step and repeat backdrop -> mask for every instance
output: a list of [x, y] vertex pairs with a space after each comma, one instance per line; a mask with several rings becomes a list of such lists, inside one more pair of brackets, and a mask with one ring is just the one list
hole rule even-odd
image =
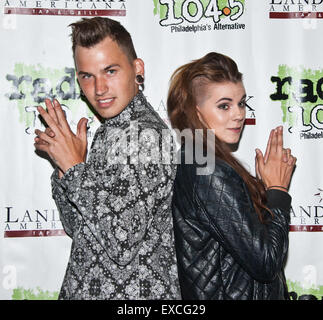
[[0, 299], [57, 299], [69, 256], [71, 241], [64, 233], [57, 209], [51, 195], [50, 176], [53, 170], [52, 165], [44, 155], [36, 153], [33, 145], [36, 128], [44, 130], [35, 107], [43, 105], [45, 97], [57, 98], [62, 104], [69, 122], [74, 130], [79, 119], [84, 116], [90, 119], [89, 141], [100, 123], [81, 100], [72, 55], [69, 24], [85, 17], [106, 16], [120, 21], [131, 33], [138, 55], [145, 63], [145, 95], [167, 124], [166, 99], [170, 76], [176, 68], [211, 51], [221, 52], [234, 58], [243, 74], [248, 98], [246, 127], [236, 156], [253, 172], [256, 146], [264, 151], [270, 130], [279, 125], [284, 126], [284, 141], [298, 159], [297, 166], [290, 188], [292, 199], [289, 254], [285, 270], [289, 289], [293, 299], [322, 299], [323, 295], [323, 179], [323, 45], [323, 0], [1, 0], [0, 33], [1, 45], [0, 58], [0, 189]]

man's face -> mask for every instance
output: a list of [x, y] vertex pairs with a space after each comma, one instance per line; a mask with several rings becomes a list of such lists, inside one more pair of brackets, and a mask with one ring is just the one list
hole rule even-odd
[[138, 86], [135, 81], [136, 74], [144, 75], [144, 62], [140, 59], [136, 59], [131, 63], [126, 55], [115, 41], [108, 37], [93, 47], [87, 48], [76, 45], [75, 52], [75, 60], [77, 71], [77, 75], [80, 86], [87, 99], [100, 116], [104, 118], [110, 118], [119, 114], [129, 103], [138, 92]]

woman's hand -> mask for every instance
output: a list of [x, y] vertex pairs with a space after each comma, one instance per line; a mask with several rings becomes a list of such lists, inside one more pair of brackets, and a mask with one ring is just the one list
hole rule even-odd
[[264, 157], [260, 150], [256, 148], [256, 173], [258, 178], [262, 180], [267, 188], [271, 188], [271, 187], [285, 191], [287, 191], [290, 183], [291, 178], [296, 162], [296, 157], [293, 156], [290, 149], [283, 149], [283, 127], [281, 126], [272, 130], [269, 137], [265, 154]]

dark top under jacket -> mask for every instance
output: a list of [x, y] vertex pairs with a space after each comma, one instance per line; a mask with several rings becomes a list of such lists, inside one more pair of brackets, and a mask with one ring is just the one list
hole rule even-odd
[[241, 177], [228, 164], [216, 158], [215, 166], [210, 175], [196, 175], [196, 169], [200, 166], [195, 163], [178, 165], [177, 174], [174, 186], [173, 204], [172, 202], [179, 277], [183, 299], [220, 300], [269, 300], [288, 299], [288, 293], [283, 268], [288, 249], [288, 240], [291, 198], [288, 193], [277, 190], [267, 190], [268, 205], [274, 215], [272, 219], [268, 213], [268, 223], [261, 224], [246, 186]]

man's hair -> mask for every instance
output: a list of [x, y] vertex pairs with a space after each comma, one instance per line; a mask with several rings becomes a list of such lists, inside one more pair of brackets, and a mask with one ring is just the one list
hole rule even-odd
[[136, 59], [137, 57], [133, 44], [131, 36], [127, 30], [117, 21], [107, 18], [98, 17], [94, 17], [89, 19], [85, 18], [77, 22], [70, 24], [72, 28], [72, 44], [73, 56], [75, 53], [75, 49], [77, 45], [84, 47], [89, 48], [94, 46], [103, 40], [107, 37], [111, 38], [114, 41], [119, 45], [122, 50], [127, 56], [130, 62]]

